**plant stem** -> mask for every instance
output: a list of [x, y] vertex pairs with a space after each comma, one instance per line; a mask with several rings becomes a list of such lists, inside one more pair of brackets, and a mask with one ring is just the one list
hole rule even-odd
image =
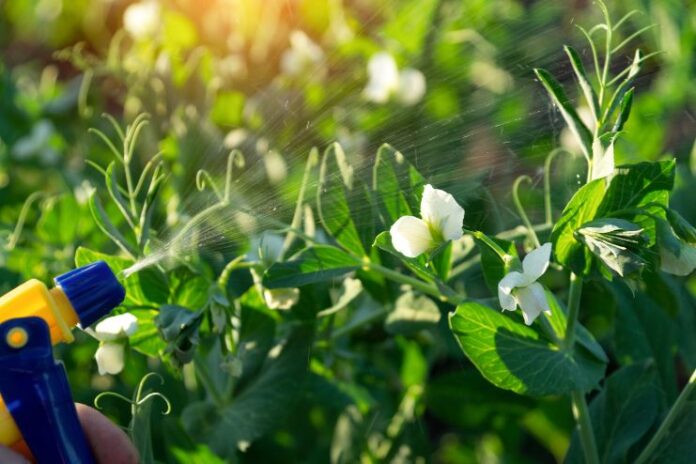
[[475, 238], [486, 244], [490, 248], [500, 257], [500, 259], [507, 263], [510, 258], [508, 254], [496, 243], [486, 235], [479, 231], [474, 231], [466, 229], [463, 229], [463, 232], [470, 234]]
[[130, 160], [124, 162], [124, 168], [130, 206], [132, 215], [137, 218], [137, 209], [135, 200], [134, 189], [130, 167]]
[[519, 187], [522, 181], [526, 181], [531, 184], [533, 181], [529, 176], [524, 175], [517, 178], [514, 183], [512, 191], [513, 199], [519, 214], [528, 232], [529, 237], [537, 248], [541, 246], [539, 239], [529, 219], [519, 198]]
[[[442, 301], [445, 301], [454, 304], [458, 304], [464, 301], [464, 298], [460, 297], [455, 291], [446, 287], [442, 289], [437, 286], [403, 274], [380, 265], [371, 262], [367, 264], [368, 269], [379, 273], [391, 280], [409, 285], [415, 289], [432, 296]], [[445, 295], [442, 290], [446, 290], [449, 295]]]
[[[579, 429], [579, 433], [585, 457], [586, 464], [599, 464], [599, 458], [593, 429], [590, 418], [589, 410], [585, 398], [584, 393], [580, 391], [572, 391], [571, 398], [573, 414]], [[575, 328], [579, 312], [581, 294], [582, 290], [583, 278], [571, 272], [570, 281], [570, 287], [568, 305], [568, 316], [565, 336], [562, 345], [562, 349], [568, 352], [572, 351], [575, 338]]]
[[591, 421], [588, 407], [583, 393], [579, 391], [573, 391], [571, 395], [573, 414], [579, 428], [579, 433], [585, 457], [586, 464], [599, 464], [600, 462]]
[[579, 276], [574, 273], [571, 273], [570, 280], [570, 285], [568, 305], [568, 314], [566, 330], [562, 346], [565, 351], [571, 351], [573, 346], [575, 337], [575, 327], [579, 312], [583, 281], [582, 277]]
[[688, 401], [691, 394], [696, 387], [696, 369], [692, 374], [687, 384], [682, 391], [655, 434], [636, 460], [636, 464], [643, 464], [650, 458], [664, 436], [668, 433], [671, 426], [678, 416], [682, 409]]

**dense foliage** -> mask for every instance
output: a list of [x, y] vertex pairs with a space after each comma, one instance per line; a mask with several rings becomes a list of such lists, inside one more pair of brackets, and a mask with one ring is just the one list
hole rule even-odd
[[[610, 3], [492, 0], [107, 1], [14, 0], [0, 5], [0, 288], [5, 292], [28, 278], [49, 279], [77, 265], [104, 259], [121, 277], [128, 293], [119, 315], [57, 350], [66, 364], [76, 400], [97, 404], [128, 429], [144, 462], [638, 462], [691, 462], [696, 454], [696, 285], [696, 204], [696, 119], [696, 6], [684, 1], [624, 0]], [[106, 336], [108, 324], [121, 326], [119, 337]]]

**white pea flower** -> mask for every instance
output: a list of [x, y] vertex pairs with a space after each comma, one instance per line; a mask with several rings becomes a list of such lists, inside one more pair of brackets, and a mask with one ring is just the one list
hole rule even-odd
[[392, 94], [398, 90], [399, 82], [399, 74], [396, 62], [393, 56], [386, 52], [379, 52], [371, 57], [367, 65], [369, 81], [364, 91], [365, 98], [376, 103], [386, 103]]
[[303, 71], [311, 68], [311, 66], [320, 63], [324, 58], [324, 53], [321, 47], [313, 41], [302, 31], [298, 30], [293, 30], [290, 36], [290, 48], [285, 51], [281, 59], [281, 68], [284, 73], [290, 75], [295, 75], [299, 74]]
[[696, 246], [687, 243], [683, 243], [678, 254], [666, 247], [660, 247], [660, 251], [661, 271], [678, 276], [689, 276], [696, 268]]
[[424, 75], [419, 70], [411, 68], [406, 68], [399, 73], [399, 84], [397, 96], [399, 100], [405, 105], [410, 106], [419, 102], [425, 94], [426, 90], [426, 81]]
[[414, 258], [445, 241], [456, 240], [463, 236], [462, 225], [464, 217], [464, 210], [449, 193], [439, 189], [435, 189], [430, 185], [425, 185], [420, 208], [421, 218], [410, 216], [404, 216], [400, 218], [392, 225], [390, 232], [394, 248], [407, 257]]
[[379, 52], [372, 56], [368, 63], [368, 82], [363, 92], [364, 97], [368, 100], [377, 103], [385, 103], [393, 96], [405, 105], [413, 105], [422, 99], [426, 90], [426, 83], [425, 78], [421, 72], [415, 69], [407, 68], [400, 72], [393, 56], [386, 52]]
[[660, 253], [660, 269], [664, 272], [679, 276], [687, 276], [696, 270], [696, 240], [693, 227], [677, 213], [669, 210], [667, 212], [670, 223], [663, 221], [658, 221], [656, 229], [657, 230]]
[[552, 248], [551, 243], [546, 243], [540, 247], [530, 252], [524, 259], [522, 264], [523, 272], [513, 271], [507, 274], [500, 282], [498, 286], [498, 293], [500, 304], [503, 310], [513, 311], [519, 306], [523, 313], [524, 320], [527, 325], [531, 325], [541, 312], [550, 313], [550, 309], [544, 289], [537, 281], [546, 271], [549, 265]]
[[120, 315], [107, 318], [97, 324], [94, 329], [87, 329], [87, 332], [100, 341], [100, 345], [95, 355], [95, 359], [97, 363], [100, 375], [110, 374], [115, 375], [121, 372], [124, 367], [125, 341], [128, 337], [134, 334], [138, 327], [137, 318], [128, 312]]
[[266, 305], [271, 309], [288, 310], [299, 301], [300, 291], [298, 288], [279, 288], [277, 289], [264, 289], [263, 294]]
[[160, 13], [160, 6], [155, 0], [145, 0], [140, 2], [132, 4], [124, 11], [123, 22], [124, 29], [136, 39], [145, 39], [154, 36], [158, 30], [161, 22]]

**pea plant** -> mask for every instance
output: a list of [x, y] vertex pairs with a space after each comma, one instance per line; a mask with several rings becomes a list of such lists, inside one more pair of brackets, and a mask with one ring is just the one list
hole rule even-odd
[[[312, 403], [330, 404], [336, 423], [330, 450], [332, 462], [408, 462], [428, 452], [407, 444], [425, 410], [439, 400], [427, 377], [440, 355], [454, 347], [459, 364], [471, 375], [470, 365], [514, 408], [523, 406], [520, 397], [558, 399], [554, 407], [572, 411], [573, 433], [565, 453], [567, 462], [682, 462], [695, 454], [693, 424], [696, 419], [696, 375], [685, 373], [674, 359], [692, 357], [690, 341], [674, 333], [673, 321], [682, 317], [684, 293], [676, 276], [690, 275], [696, 267], [696, 230], [669, 205], [675, 182], [675, 161], [668, 156], [633, 164], [615, 165], [614, 149], [629, 121], [640, 67], [650, 57], [637, 50], [627, 68], [616, 71], [611, 58], [631, 44], [635, 34], [616, 44], [617, 32], [630, 15], [614, 23], [601, 2], [605, 21], [588, 30], [581, 28], [591, 54], [590, 67], [573, 47], [563, 47], [579, 89], [574, 100], [548, 70], [535, 69], [536, 77], [577, 142], [585, 162], [580, 185], [563, 207], [551, 181], [555, 158], [565, 150], [555, 149], [544, 164], [545, 223], [533, 224], [518, 194], [526, 175], [513, 183], [512, 194], [522, 224], [509, 231], [476, 231], [459, 200], [420, 173], [407, 154], [383, 144], [368, 165], [336, 143], [309, 153], [290, 221], [265, 214], [235, 253], [205, 253], [208, 236], [228, 234], [236, 212], [254, 216], [234, 189], [236, 172], [244, 168], [244, 156], [238, 150], [230, 153], [222, 176], [199, 170], [196, 187], [215, 201], [184, 221], [171, 238], [152, 227], [167, 181], [167, 161], [157, 154], [137, 174], [132, 165], [133, 151], [148, 117], [140, 116], [124, 130], [111, 118], [113, 136], [94, 130], [116, 159], [103, 168], [104, 188], [92, 191], [89, 205], [97, 226], [121, 249], [118, 257], [81, 247], [74, 258], [79, 266], [101, 258], [122, 275], [128, 293], [119, 318], [95, 329], [100, 371], [115, 374], [127, 367], [130, 349], [164, 362], [197, 393], [178, 413], [182, 434], [203, 446], [200, 458], [234, 460], [275, 429], [291, 423], [321, 428], [330, 422], [321, 412], [312, 413]], [[456, 389], [448, 407], [466, 410], [489, 385]], [[145, 461], [152, 461], [152, 450], [141, 435], [137, 442]], [[481, 274], [486, 291], [473, 291], [469, 281]], [[132, 403], [137, 411], [144, 402], [140, 390]], [[589, 109], [589, 118], [581, 119], [579, 105]], [[395, 355], [400, 360], [396, 369], [386, 361]], [[307, 406], [308, 414], [298, 413], [298, 404]]]

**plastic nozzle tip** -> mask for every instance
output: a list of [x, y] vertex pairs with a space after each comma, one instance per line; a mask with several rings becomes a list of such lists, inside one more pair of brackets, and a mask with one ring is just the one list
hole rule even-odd
[[54, 279], [55, 284], [61, 288], [76, 311], [82, 327], [86, 328], [109, 313], [115, 308], [122, 303], [125, 297], [125, 290], [109, 266], [103, 261], [99, 261], [73, 270]]

